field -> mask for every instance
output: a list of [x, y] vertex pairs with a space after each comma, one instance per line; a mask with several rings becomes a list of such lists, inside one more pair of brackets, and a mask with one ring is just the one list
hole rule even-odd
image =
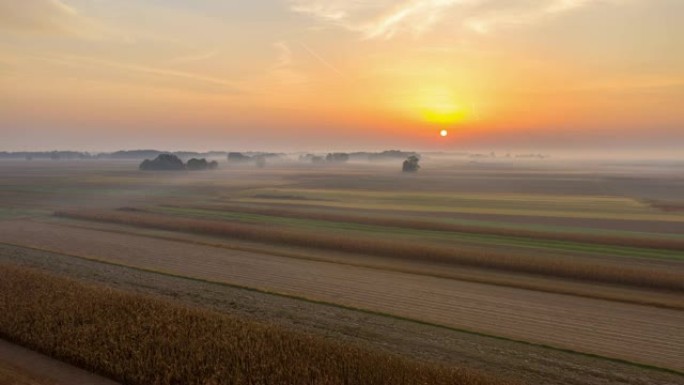
[[[427, 159], [420, 173], [406, 176], [386, 164], [355, 164], [315, 167], [293, 164], [273, 165], [261, 170], [225, 167], [212, 173], [146, 173], [135, 170], [135, 164], [127, 161], [39, 162], [2, 161], [0, 170], [0, 262], [25, 265], [84, 281], [84, 276], [59, 268], [70, 260], [231, 287], [260, 296], [274, 295], [321, 310], [334, 308], [350, 317], [356, 313], [443, 330], [442, 340], [480, 338], [470, 348], [421, 354], [428, 342], [404, 339], [390, 343], [381, 336], [391, 335], [391, 327], [358, 321], [346, 327], [331, 319], [318, 319], [312, 329], [272, 311], [264, 318], [284, 330], [346, 342], [432, 365], [507, 374], [505, 380], [535, 383], [624, 383], [624, 379], [606, 373], [631, 372], [635, 383], [674, 383], [681, 380], [684, 330], [684, 212], [678, 210], [684, 196], [684, 181], [677, 164], [577, 164], [553, 163], [477, 164], [437, 158]], [[118, 285], [117, 274], [100, 273], [96, 285]], [[584, 370], [558, 369], [555, 353]], [[512, 359], [516, 350], [534, 349], [523, 364]], [[212, 307], [200, 291], [191, 306]], [[144, 380], [115, 375], [116, 380], [133, 384]], [[141, 285], [119, 285], [123, 291], [141, 291]], [[54, 253], [52, 257], [38, 263], [36, 253]], [[482, 358], [497, 351], [506, 359]], [[507, 359], [516, 369], [504, 369]], [[348, 336], [366, 335], [361, 341]], [[249, 313], [232, 316], [249, 319]], [[150, 289], [156, 297], [165, 293]]]
[[0, 317], [0, 332], [27, 345], [109, 376], [124, 383], [148, 384], [167, 383], [199, 384], [216, 383], [287, 384], [313, 383], [322, 384], [376, 383], [381, 384], [495, 384], [504, 382], [489, 380], [476, 374], [432, 364], [423, 363], [309, 336], [254, 322], [247, 322], [218, 313], [179, 306], [137, 295], [98, 288], [20, 268], [3, 267], [0, 272], [2, 292], [14, 294], [3, 299], [2, 307], [16, 309]]
[[4, 385], [116, 385], [116, 382], [36, 352], [12, 343], [0, 340], [0, 383]]

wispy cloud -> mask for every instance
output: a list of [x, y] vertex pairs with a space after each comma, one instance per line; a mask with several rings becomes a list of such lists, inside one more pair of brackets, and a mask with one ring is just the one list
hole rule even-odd
[[284, 41], [280, 41], [273, 44], [273, 46], [276, 51], [276, 55], [275, 62], [272, 68], [272, 73], [279, 83], [287, 85], [292, 85], [305, 83], [307, 81], [307, 77], [299, 70], [296, 67], [292, 49], [289, 43]]
[[326, 0], [291, 0], [291, 9], [296, 12], [309, 15], [321, 21], [328, 22], [362, 34], [364, 38], [390, 38], [401, 32], [421, 33], [429, 28], [440, 19], [445, 10], [457, 4], [470, 2], [473, 0], [415, 0], [401, 1], [381, 0], [373, 2], [362, 1]]
[[307, 45], [303, 43], [300, 43], [303, 49], [313, 57], [320, 63], [327, 68], [332, 71], [339, 75], [344, 75], [338, 68], [329, 62], [329, 61], [313, 50]]
[[448, 15], [449, 11], [458, 6], [466, 6], [474, 0], [414, 0], [401, 3], [400, 5], [392, 7], [380, 14], [377, 18], [361, 25], [361, 30], [366, 38], [391, 38], [402, 32], [408, 32], [415, 35], [419, 35], [429, 30], [446, 16]]
[[548, 0], [544, 1], [532, 0], [512, 2], [516, 6], [498, 6], [494, 4], [483, 4], [480, 8], [480, 12], [475, 12], [464, 19], [464, 25], [471, 30], [480, 33], [487, 33], [505, 26], [528, 25], [584, 7], [599, 3], [617, 3], [623, 0]]
[[311, 68], [305, 65], [306, 60], [302, 60], [302, 55], [298, 55], [297, 61], [295, 58], [294, 51], [305, 54], [305, 58], [313, 58], [317, 64], [319, 64], [327, 70], [343, 77], [343, 72], [321, 55], [304, 43], [300, 42], [292, 44], [285, 41], [278, 41], [272, 45], [276, 51], [276, 55], [275, 62], [272, 68], [272, 73], [279, 83], [286, 85], [301, 85], [310, 82], [311, 78], [310, 74], [304, 71], [304, 68]]
[[365, 39], [389, 39], [401, 33], [407, 33], [417, 36], [429, 31], [440, 23], [450, 23], [474, 32], [486, 33], [504, 25], [518, 25], [534, 23], [544, 18], [564, 13], [596, 3], [619, 2], [624, 0], [510, 0], [506, 1], [494, 0], [406, 0], [402, 1], [382, 0], [374, 2], [355, 0], [289, 0], [292, 11], [308, 15], [318, 20], [360, 33]]
[[273, 44], [273, 45], [277, 52], [276, 62], [274, 66], [276, 68], [283, 68], [291, 66], [293, 62], [293, 58], [292, 51], [288, 43], [284, 42], [285, 41], [281, 41]]
[[144, 75], [149, 79], [150, 75], [154, 78], [164, 80], [166, 84], [183, 87], [190, 86], [195, 89], [209, 89], [223, 93], [235, 94], [244, 92], [232, 82], [216, 77], [208, 76], [194, 73], [151, 66], [127, 63], [91, 57], [74, 55], [57, 55], [55, 56], [35, 56], [34, 59], [61, 65], [73, 67], [101, 69], [106, 68], [108, 72], [115, 71], [124, 73]]
[[349, 17], [351, 12], [357, 9], [363, 8], [362, 3], [355, 1], [340, 1], [332, 0], [328, 1], [306, 0], [293, 0], [291, 3], [292, 10], [299, 13], [310, 14], [323, 19], [332, 20], [343, 20]]
[[102, 32], [100, 26], [93, 20], [82, 14], [72, 7], [59, 0], [0, 0], [0, 29], [30, 33], [58, 34], [75, 36], [92, 37]]
[[220, 55], [221, 52], [217, 49], [214, 49], [209, 51], [203, 52], [199, 52], [175, 57], [169, 60], [169, 62], [174, 64], [185, 63], [197, 62], [209, 60], [215, 58]]

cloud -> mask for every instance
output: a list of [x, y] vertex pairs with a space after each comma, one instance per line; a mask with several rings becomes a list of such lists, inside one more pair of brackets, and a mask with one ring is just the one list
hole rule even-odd
[[82, 36], [91, 35], [98, 30], [97, 24], [92, 20], [81, 14], [74, 8], [59, 0], [0, 0], [0, 28], [20, 32]]
[[292, 11], [307, 15], [319, 21], [338, 26], [359, 33], [366, 39], [390, 39], [402, 33], [407, 33], [417, 36], [429, 31], [440, 23], [449, 23], [477, 33], [486, 33], [505, 25], [517, 25], [530, 24], [552, 16], [597, 3], [619, 2], [625, 0], [511, 0], [505, 1], [493, 0], [380, 0], [373, 2], [357, 0], [288, 0]]
[[281, 41], [273, 44], [273, 45], [277, 52], [276, 62], [274, 68], [283, 68], [288, 67], [292, 65], [293, 61], [292, 51], [288, 43]]
[[139, 79], [148, 80], [159, 80], [163, 84], [180, 88], [191, 88], [217, 92], [225, 94], [241, 94], [245, 92], [234, 83], [221, 78], [204, 75], [195, 73], [145, 65], [133, 64], [114, 61], [92, 57], [72, 55], [60, 55], [56, 56], [37, 56], [33, 58], [51, 63], [65, 66], [86, 68], [102, 70], [103, 69], [120, 73], [135, 75], [143, 75]]
[[303, 0], [293, 0], [291, 6], [293, 11], [301, 13], [308, 14], [324, 19], [335, 21], [344, 19], [348, 17], [350, 12], [359, 8], [363, 8], [358, 2], [350, 1], [337, 1], [333, 0], [329, 1]]
[[375, 2], [334, 0], [291, 0], [291, 9], [296, 12], [308, 15], [322, 21], [328, 22], [353, 31], [360, 32], [366, 39], [381, 38], [388, 39], [401, 32], [408, 32], [419, 34], [427, 30], [438, 21], [447, 9], [459, 4], [468, 3], [474, 0], [416, 0], [402, 1], [380, 0]]
[[[548, 0], [544, 1], [538, 0], [512, 1], [507, 7], [497, 6], [493, 4], [483, 4], [479, 11], [472, 14], [464, 20], [464, 26], [473, 31], [480, 33], [487, 33], [499, 28], [506, 26], [525, 25], [536, 23], [550, 17], [556, 16], [577, 9], [601, 2], [606, 3], [611, 0]], [[614, 3], [621, 0], [613, 0]]]
[[[294, 56], [292, 44], [284, 41], [279, 41], [273, 44], [277, 54], [271, 72], [278, 82], [285, 85], [300, 85], [311, 82], [311, 75], [303, 71], [300, 54], [300, 60], [296, 61]], [[299, 53], [303, 53], [312, 58], [325, 69], [343, 77], [343, 72], [330, 62], [303, 42], [293, 44]]]
[[344, 75], [340, 70], [326, 59], [319, 54], [313, 50], [307, 45], [303, 43], [300, 43], [303, 49], [321, 64], [328, 69], [339, 75]]
[[221, 52], [217, 49], [213, 49], [213, 50], [186, 55], [175, 57], [169, 60], [170, 63], [178, 64], [179, 63], [184, 63], [199, 62], [209, 60], [215, 58], [220, 55]]
[[279, 83], [286, 85], [292, 85], [305, 83], [308, 79], [301, 71], [296, 68], [292, 48], [286, 41], [280, 41], [272, 44], [276, 51], [276, 56], [275, 63], [272, 68], [272, 73]]

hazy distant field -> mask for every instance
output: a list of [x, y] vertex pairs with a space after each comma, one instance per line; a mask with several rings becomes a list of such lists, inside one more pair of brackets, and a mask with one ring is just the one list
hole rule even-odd
[[[534, 343], [541, 352], [567, 350], [595, 355], [596, 368], [612, 359], [643, 373], [630, 383], [666, 383], [684, 369], [681, 358], [684, 334], [684, 181], [681, 164], [578, 163], [543, 161], [495, 161], [471, 163], [464, 160], [427, 158], [419, 174], [401, 174], [399, 165], [350, 163], [342, 165], [274, 164], [262, 169], [229, 166], [223, 161], [219, 170], [203, 172], [140, 172], [133, 161], [0, 161], [0, 242], [80, 258], [292, 296], [301, 301], [319, 301], [374, 313], [508, 339], [514, 344]], [[533, 367], [550, 367], [541, 354], [535, 362], [516, 371], [516, 381], [538, 381]], [[572, 383], [578, 376], [560, 368], [558, 378], [544, 378], [547, 383]], [[486, 371], [488, 365], [478, 365], [477, 349], [457, 362]], [[608, 376], [600, 379], [587, 375], [580, 383], [617, 383], [618, 379]], [[380, 336], [364, 342], [370, 345], [382, 345]], [[24, 258], [15, 257], [17, 263], [29, 263], [30, 249]], [[340, 328], [329, 322], [322, 322], [322, 330]], [[361, 323], [353, 326], [361, 332], [372, 327]], [[634, 365], [665, 369], [667, 373]], [[0, 263], [13, 260], [5, 254]], [[49, 270], [60, 271], [55, 262]], [[277, 324], [278, 315], [268, 317]]]

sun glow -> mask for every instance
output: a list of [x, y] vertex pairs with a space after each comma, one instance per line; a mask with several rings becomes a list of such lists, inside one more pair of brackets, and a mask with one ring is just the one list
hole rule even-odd
[[458, 103], [456, 98], [452, 91], [446, 88], [438, 87], [425, 89], [417, 94], [417, 103], [423, 119], [430, 123], [443, 125], [444, 124], [453, 124], [463, 121], [466, 117], [466, 110]]

